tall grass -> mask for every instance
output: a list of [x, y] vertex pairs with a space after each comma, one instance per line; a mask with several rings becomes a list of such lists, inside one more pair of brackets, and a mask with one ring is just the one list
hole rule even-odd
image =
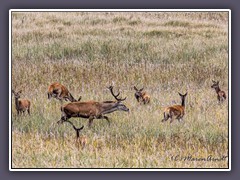
[[[109, 167], [118, 168], [228, 168], [228, 159], [220, 161], [176, 161], [171, 158], [177, 156], [203, 158], [210, 156], [218, 158], [228, 155], [228, 100], [220, 105], [217, 101], [216, 92], [210, 88], [212, 79], [220, 80], [220, 87], [228, 93], [228, 14], [223, 12], [177, 12], [98, 12], [13, 12], [12, 17], [12, 88], [23, 91], [22, 97], [30, 100], [32, 104], [31, 111], [31, 116], [17, 116], [13, 98], [12, 103], [12, 168], [105, 168]], [[75, 133], [68, 124], [59, 125], [55, 124], [61, 117], [60, 107], [61, 103], [56, 100], [48, 101], [47, 96], [47, 88], [51, 83], [56, 81], [62, 83], [68, 88], [75, 98], [82, 96], [82, 101], [92, 100], [101, 101], [114, 99], [106, 87], [111, 84], [128, 99], [123, 103], [130, 108], [130, 113], [116, 112], [109, 115], [111, 126], [104, 120], [94, 120], [93, 127], [88, 129], [86, 119], [76, 118], [70, 120], [78, 126], [85, 125], [82, 134], [88, 138], [88, 145], [82, 149], [75, 145]], [[184, 93], [188, 92], [184, 122], [162, 123], [163, 115], [163, 108], [176, 102], [180, 103], [178, 92]], [[151, 104], [144, 106], [138, 104], [134, 98], [133, 85], [144, 86], [151, 96]]]

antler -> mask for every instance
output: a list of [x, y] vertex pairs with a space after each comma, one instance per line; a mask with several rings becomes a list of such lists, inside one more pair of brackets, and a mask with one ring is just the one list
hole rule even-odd
[[117, 95], [114, 95], [113, 90], [113, 86], [112, 85], [107, 88], [109, 89], [111, 93], [117, 101], [120, 101], [118, 102], [126, 100], [126, 97], [122, 99], [123, 98], [118, 98], [119, 94], [120, 95], [119, 91]]

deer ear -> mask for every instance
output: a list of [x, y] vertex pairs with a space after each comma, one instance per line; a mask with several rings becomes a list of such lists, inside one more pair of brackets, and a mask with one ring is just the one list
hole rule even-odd
[[79, 130], [81, 130], [85, 127], [83, 125]]
[[187, 92], [183, 95], [185, 96], [189, 93]]
[[137, 86], [134, 86], [134, 90], [138, 91], [139, 90], [135, 87]]
[[145, 88], [144, 87], [139, 90], [140, 91], [141, 91]]

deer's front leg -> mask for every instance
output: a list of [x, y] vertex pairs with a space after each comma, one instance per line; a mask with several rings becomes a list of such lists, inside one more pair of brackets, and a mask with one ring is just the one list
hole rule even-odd
[[90, 116], [89, 119], [88, 127], [91, 127], [93, 122], [94, 117], [92, 116]]

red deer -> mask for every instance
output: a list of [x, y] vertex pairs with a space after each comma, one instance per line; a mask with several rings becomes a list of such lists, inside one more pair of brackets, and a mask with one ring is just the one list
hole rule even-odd
[[179, 94], [181, 98], [181, 105], [175, 105], [168, 107], [164, 110], [164, 120], [163, 118], [162, 122], [167, 121], [170, 117], [170, 123], [172, 123], [174, 119], [174, 117], [180, 122], [182, 119], [185, 113], [185, 99], [187, 95], [187, 94], [186, 92], [183, 96], [180, 92]]
[[142, 101], [144, 104], [149, 103], [150, 103], [150, 96], [144, 91], [143, 93], [143, 89], [145, 88], [137, 89], [136, 86], [134, 86], [135, 91], [136, 91], [134, 95], [136, 96], [134, 97], [138, 100], [137, 101], [141, 103]]
[[129, 109], [123, 104], [121, 103], [127, 98], [122, 99], [118, 97], [120, 93], [119, 92], [116, 96], [113, 92], [113, 86], [111, 86], [107, 88], [109, 89], [111, 93], [117, 101], [108, 101], [98, 102], [94, 101], [80, 102], [72, 102], [65, 105], [61, 107], [62, 116], [58, 123], [62, 123], [66, 121], [72, 117], [77, 117], [88, 118], [89, 120], [89, 124], [88, 122], [89, 127], [92, 125], [93, 119], [107, 119], [109, 126], [110, 124], [109, 118], [104, 114], [108, 114], [111, 113], [115, 111], [129, 111]]
[[29, 100], [25, 99], [18, 99], [20, 98], [20, 94], [23, 92], [21, 90], [17, 92], [16, 93], [13, 89], [12, 92], [14, 94], [15, 98], [15, 103], [18, 116], [20, 113], [24, 114], [24, 113], [27, 109], [27, 111], [30, 116], [30, 106], [31, 104]]
[[49, 100], [52, 96], [53, 97], [61, 101], [63, 100], [68, 101], [68, 100], [72, 102], [76, 102], [78, 101], [74, 98], [66, 87], [59, 83], [56, 82], [52, 84], [48, 87], [48, 98]]
[[86, 136], [82, 136], [82, 134], [80, 137], [80, 131], [85, 127], [83, 126], [80, 128], [76, 128], [76, 127], [71, 121], [67, 120], [68, 121], [64, 121], [70, 123], [75, 131], [76, 131], [76, 141], [77, 145], [79, 142], [83, 149], [85, 147], [87, 143], [87, 139]]
[[219, 102], [223, 102], [226, 98], [226, 96], [225, 92], [220, 89], [219, 85], [219, 81], [215, 82], [217, 81], [212, 80], [213, 84], [211, 87], [212, 88], [214, 88], [215, 89], [217, 94], [217, 98]]

